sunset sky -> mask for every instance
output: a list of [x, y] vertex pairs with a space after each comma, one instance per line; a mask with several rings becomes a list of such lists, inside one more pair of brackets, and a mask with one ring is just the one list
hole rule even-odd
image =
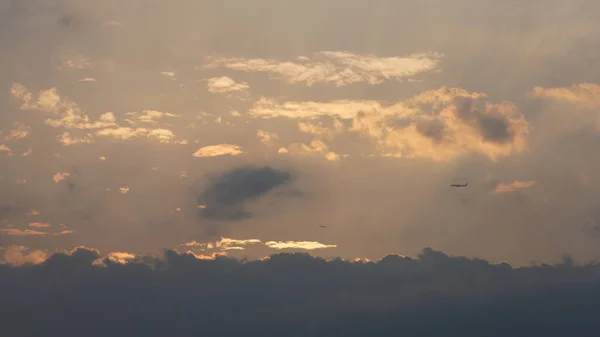
[[[598, 153], [600, 122], [600, 23], [594, 18], [600, 7], [596, 1], [311, 1], [51, 1], [3, 1], [0, 8], [3, 55], [0, 65], [0, 185], [1, 247], [21, 246], [50, 253], [83, 245], [107, 253], [154, 254], [165, 249], [256, 258], [283, 251], [310, 251], [314, 256], [378, 259], [391, 252], [414, 257], [425, 246], [449, 253], [526, 266], [534, 261], [557, 262], [565, 253], [582, 262], [600, 258], [600, 157]], [[450, 188], [449, 184], [469, 182], [468, 188]]]
[[[479, 326], [509, 326], [524, 334], [536, 324], [545, 326], [544, 336], [582, 336], [597, 321], [600, 273], [600, 227], [600, 0], [561, 0], [246, 0], [0, 0], [0, 336], [114, 336], [128, 326], [138, 332], [127, 336], [266, 336], [265, 329], [275, 336], [398, 336], [393, 327], [435, 334], [460, 327], [463, 336], [518, 336], [512, 331], [493, 328], [493, 334], [480, 334]], [[568, 304], [552, 306], [540, 298], [552, 298]]]

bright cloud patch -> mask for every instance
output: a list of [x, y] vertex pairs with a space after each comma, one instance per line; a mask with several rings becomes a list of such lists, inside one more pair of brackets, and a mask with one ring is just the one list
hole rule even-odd
[[247, 245], [258, 244], [263, 245], [269, 248], [280, 250], [285, 249], [294, 249], [309, 250], [331, 248], [336, 248], [336, 245], [328, 245], [313, 241], [288, 241], [284, 242], [274, 241], [270, 241], [264, 242], [257, 239], [249, 239], [241, 240], [222, 237], [219, 241], [213, 242], [201, 242], [193, 241], [183, 244], [183, 246], [197, 248], [203, 250], [209, 250], [213, 249], [222, 250], [245, 250]]
[[0, 144], [0, 152], [5, 152], [7, 155], [12, 156], [13, 154], [12, 150], [7, 146], [3, 144]]
[[521, 190], [527, 189], [533, 186], [536, 183], [533, 181], [514, 181], [513, 183], [507, 184], [502, 183], [498, 185], [496, 189], [495, 188], [494, 193], [499, 194], [514, 192]]
[[443, 56], [437, 53], [417, 54], [401, 57], [379, 57], [372, 55], [359, 55], [348, 52], [338, 51], [326, 51], [313, 54], [313, 58], [299, 57], [296, 62], [268, 59], [218, 58], [214, 57], [208, 58], [205, 67], [210, 68], [224, 67], [234, 70], [248, 72], [262, 72], [269, 73], [272, 77], [284, 80], [289, 83], [304, 83], [309, 86], [319, 83], [332, 83], [339, 87], [361, 82], [366, 82], [373, 85], [381, 83], [385, 80], [394, 79], [398, 80], [410, 77], [425, 72], [437, 69]]
[[59, 183], [59, 182], [64, 180], [70, 176], [70, 173], [66, 172], [57, 172], [53, 177], [53, 179], [55, 183]]
[[84, 77], [86, 78], [79, 79], [78, 82], [96, 82], [98, 81], [94, 78], [90, 77]]
[[211, 78], [207, 80], [207, 87], [210, 93], [214, 93], [225, 94], [233, 92], [245, 91], [249, 89], [249, 85], [244, 82], [238, 83], [229, 77], [225, 76], [219, 77]]
[[136, 255], [134, 254], [129, 253], [125, 252], [113, 252], [108, 254], [107, 258], [112, 262], [121, 264], [125, 264], [136, 258]]
[[234, 156], [242, 154], [242, 151], [240, 146], [229, 144], [220, 144], [216, 145], [206, 146], [199, 149], [192, 155], [195, 157], [214, 157], [219, 156], [230, 155]]
[[279, 250], [288, 249], [297, 249], [310, 250], [330, 248], [336, 248], [338, 245], [328, 245], [317, 242], [311, 241], [291, 241], [281, 242], [273, 241], [269, 241], [264, 244], [270, 248]]

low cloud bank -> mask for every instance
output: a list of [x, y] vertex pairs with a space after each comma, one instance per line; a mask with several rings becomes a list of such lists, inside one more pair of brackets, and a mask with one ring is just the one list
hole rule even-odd
[[165, 252], [163, 258], [126, 256], [128, 258], [102, 257], [96, 249], [79, 248], [70, 253], [54, 254], [41, 264], [19, 266], [0, 265], [0, 336], [25, 336], [53, 334], [64, 336], [104, 336], [122, 332], [129, 336], [240, 336], [386, 336], [409, 335], [432, 336], [591, 336], [599, 326], [600, 264], [575, 265], [568, 257], [561, 264], [514, 268], [507, 264], [492, 264], [484, 260], [453, 257], [431, 249], [424, 249], [416, 259], [391, 254], [376, 262], [335, 260], [326, 260], [305, 254], [277, 254], [259, 261], [241, 261], [217, 255], [210, 259], [200, 259], [190, 253]]

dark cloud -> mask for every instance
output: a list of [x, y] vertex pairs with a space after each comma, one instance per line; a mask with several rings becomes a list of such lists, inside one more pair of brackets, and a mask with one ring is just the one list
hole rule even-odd
[[221, 257], [214, 260], [199, 260], [190, 255], [166, 251], [163, 258], [139, 258], [122, 265], [104, 258], [105, 267], [92, 262], [98, 258], [98, 252], [81, 248], [70, 254], [55, 254], [43, 264], [14, 267], [0, 264], [0, 335], [17, 337], [46, 335], [75, 336], [98, 336], [126, 334], [131, 337], [176, 335], [181, 336], [393, 336], [397, 335], [426, 336], [595, 336], [599, 327], [600, 268], [598, 264], [576, 265], [567, 256], [561, 264], [514, 268], [507, 264], [491, 264], [484, 260], [453, 257], [431, 249], [424, 249], [417, 259], [390, 255], [376, 263], [352, 262], [336, 259], [328, 261], [305, 254], [278, 254], [261, 261], [242, 261]]
[[245, 203], [252, 201], [264, 195], [278, 187], [286, 184], [291, 183], [293, 177], [290, 173], [269, 167], [259, 167], [245, 166], [230, 170], [213, 178], [200, 197], [199, 204], [206, 206], [199, 211], [203, 217], [209, 219], [217, 219], [238, 220], [249, 217], [252, 214], [244, 210]]
[[509, 121], [505, 117], [501, 115], [493, 108], [486, 107], [483, 102], [477, 101], [469, 97], [458, 97], [454, 99], [455, 110], [458, 117], [466, 121], [470, 121], [474, 122], [477, 128], [481, 133], [483, 137], [486, 141], [498, 143], [505, 143], [511, 141], [514, 136], [510, 130], [510, 126]]
[[445, 126], [444, 122], [437, 120], [432, 120], [430, 121], [420, 121], [416, 124], [416, 128], [418, 132], [438, 142], [442, 142], [444, 135]]

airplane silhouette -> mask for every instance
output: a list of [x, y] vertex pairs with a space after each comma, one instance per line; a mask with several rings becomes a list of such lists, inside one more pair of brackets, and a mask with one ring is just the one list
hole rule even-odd
[[317, 226], [321, 228], [325, 228], [328, 226], [321, 225]]
[[458, 188], [463, 187], [467, 187], [468, 183], [466, 183], [462, 185], [460, 184], [452, 184], [449, 186], [453, 187], [457, 187]]

